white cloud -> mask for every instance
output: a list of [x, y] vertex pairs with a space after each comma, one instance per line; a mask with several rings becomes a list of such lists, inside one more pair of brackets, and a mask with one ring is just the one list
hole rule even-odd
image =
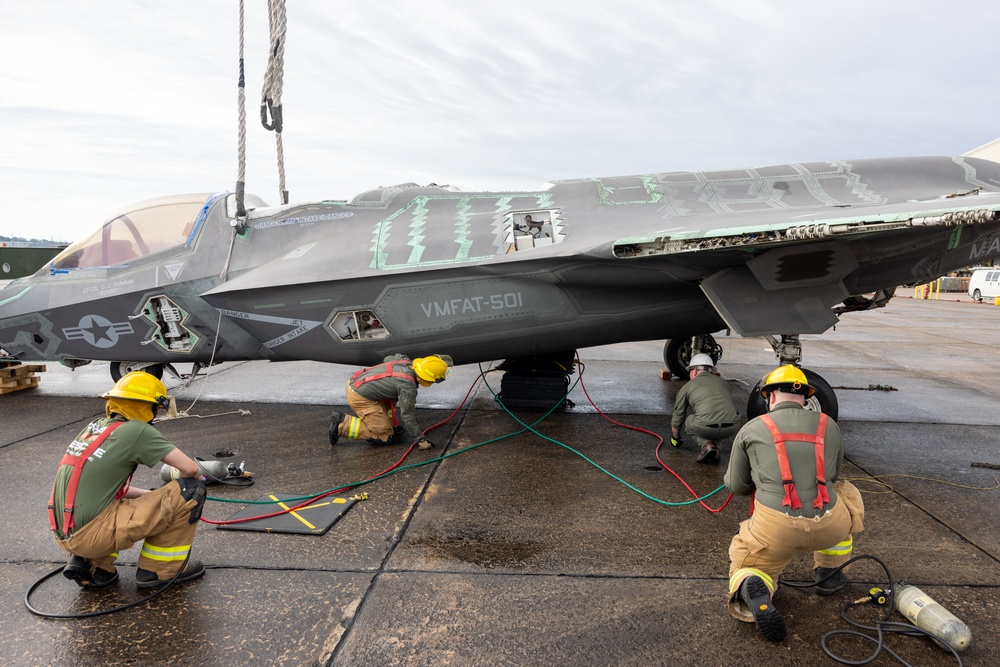
[[[590, 3], [512, 0], [502, 3], [419, 2], [289, 3], [283, 98], [285, 163], [292, 200], [347, 198], [372, 187], [407, 181], [449, 183], [467, 190], [534, 188], [549, 179], [884, 155], [957, 154], [1000, 136], [995, 110], [1000, 99], [993, 47], [981, 27], [998, 24], [1000, 6], [983, 1], [940, 4], [929, 0], [821, 3], [759, 0]], [[6, 213], [0, 232], [72, 239], [127, 203], [166, 194], [233, 189], [236, 175], [238, 32], [236, 3], [65, 1], [26, 3], [1, 0], [0, 40], [7, 55], [0, 64], [0, 192]], [[278, 199], [274, 137], [259, 127], [260, 88], [268, 48], [264, 3], [247, 3], [246, 48], [248, 146], [247, 189], [275, 204]]]

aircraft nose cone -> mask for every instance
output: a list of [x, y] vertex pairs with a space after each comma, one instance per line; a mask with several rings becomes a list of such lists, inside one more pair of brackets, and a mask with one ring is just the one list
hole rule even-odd
[[30, 291], [30, 286], [13, 282], [0, 286], [0, 348], [10, 354], [17, 355], [18, 341], [24, 337], [18, 331], [24, 327], [22, 298]]

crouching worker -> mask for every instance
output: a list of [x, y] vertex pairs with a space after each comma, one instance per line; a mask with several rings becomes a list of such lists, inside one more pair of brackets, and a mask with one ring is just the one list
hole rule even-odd
[[853, 533], [863, 530], [863, 506], [859, 491], [848, 481], [840, 479], [843, 459], [843, 442], [838, 425], [825, 414], [805, 409], [805, 400], [815, 392], [800, 369], [788, 364], [772, 371], [765, 379], [760, 392], [768, 401], [769, 412], [750, 421], [736, 434], [724, 482], [735, 495], [754, 495], [750, 518], [742, 522], [730, 545], [729, 613], [739, 621], [755, 622], [763, 637], [777, 643], [787, 636], [784, 619], [772, 602], [780, 575], [794, 557], [812, 552], [817, 594], [830, 595], [847, 585], [842, 572], [836, 570], [852, 557]]
[[333, 412], [329, 433], [330, 445], [336, 445], [340, 437], [368, 440], [371, 444], [380, 445], [394, 444], [406, 436], [411, 443], [416, 441], [421, 449], [428, 449], [433, 446], [422, 434], [415, 416], [415, 411], [418, 386], [427, 387], [445, 380], [450, 376], [453, 363], [449, 355], [433, 355], [412, 360], [402, 355], [392, 355], [385, 358], [384, 363], [356, 371], [346, 385], [347, 403], [358, 416], [346, 415], [337, 411]]
[[693, 439], [699, 448], [697, 463], [715, 463], [719, 461], [720, 452], [718, 442], [734, 435], [739, 429], [739, 416], [733, 402], [729, 385], [719, 374], [711, 357], [700, 352], [692, 357], [688, 366], [689, 380], [676, 396], [671, 422], [671, 444], [676, 447], [681, 444], [681, 427]]
[[[188, 558], [205, 499], [205, 485], [198, 477], [198, 464], [173, 445], [150, 425], [158, 410], [170, 404], [162, 381], [142, 371], [125, 374], [102, 398], [106, 399], [106, 416], [89, 424], [73, 441], [60, 462], [49, 505], [50, 524], [57, 544], [72, 555], [62, 573], [85, 589], [103, 588], [115, 583], [119, 577], [115, 563], [118, 553], [143, 540], [136, 571], [137, 588], [154, 588], [174, 577]], [[138, 464], [152, 467], [161, 462], [179, 469], [181, 477], [154, 491], [130, 487], [130, 480]], [[187, 560], [185, 569], [175, 581], [184, 582], [202, 576], [206, 569], [198, 560]]]

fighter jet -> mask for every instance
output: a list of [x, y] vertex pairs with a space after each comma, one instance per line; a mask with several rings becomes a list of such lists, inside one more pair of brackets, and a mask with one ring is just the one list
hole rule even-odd
[[[0, 290], [0, 347], [16, 359], [74, 364], [109, 360], [114, 377], [139, 367], [160, 375], [166, 365], [189, 361], [195, 368], [235, 360], [312, 360], [357, 365], [377, 363], [392, 352], [415, 356], [445, 352], [458, 364], [528, 358], [625, 341], [667, 339], [663, 360], [679, 376], [693, 352], [722, 353], [712, 334], [728, 329], [743, 337], [767, 337], [780, 363], [801, 362], [801, 334], [819, 334], [833, 327], [841, 313], [885, 306], [897, 286], [926, 283], [954, 270], [1000, 257], [1000, 164], [970, 157], [915, 157], [805, 163], [699, 172], [673, 172], [555, 181], [532, 191], [463, 192], [449, 186], [405, 184], [375, 189], [347, 199], [270, 207], [258, 198], [227, 193], [172, 196], [128, 206], [37, 272]], [[818, 407], [836, 416], [836, 396], [821, 376], [809, 370], [810, 381], [819, 387]], [[750, 416], [764, 412], [762, 401], [751, 397]]]

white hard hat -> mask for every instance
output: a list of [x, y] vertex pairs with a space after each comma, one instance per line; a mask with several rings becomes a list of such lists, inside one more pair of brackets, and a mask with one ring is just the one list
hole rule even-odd
[[702, 367], [706, 367], [713, 368], [715, 365], [713, 359], [708, 355], [700, 352], [692, 357], [687, 367], [689, 371], [695, 368]]

